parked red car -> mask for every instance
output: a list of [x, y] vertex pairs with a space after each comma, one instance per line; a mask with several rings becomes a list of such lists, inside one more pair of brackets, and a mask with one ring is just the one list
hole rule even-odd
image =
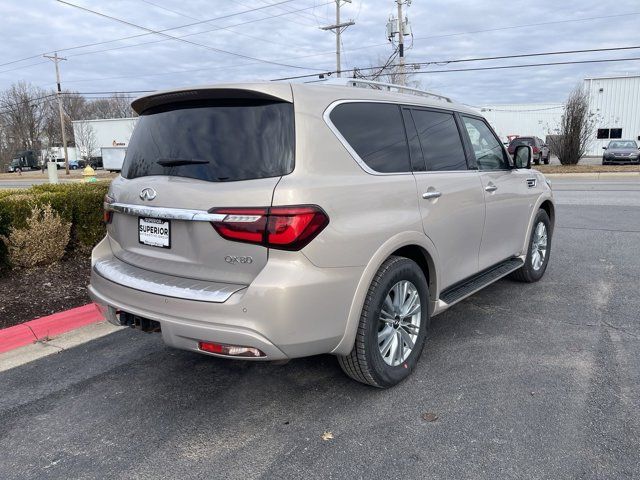
[[508, 146], [508, 151], [512, 156], [517, 146], [522, 145], [532, 146], [534, 155], [533, 161], [537, 166], [542, 162], [545, 164], [549, 164], [550, 158], [550, 150], [543, 140], [538, 137], [532, 136], [520, 136], [512, 139]]

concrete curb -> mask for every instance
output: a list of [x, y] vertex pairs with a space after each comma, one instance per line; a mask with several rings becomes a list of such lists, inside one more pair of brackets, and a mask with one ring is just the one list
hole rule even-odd
[[99, 322], [104, 320], [104, 318], [95, 304], [91, 303], [83, 306], [36, 319], [22, 324], [0, 330], [0, 354], [38, 341], [47, 340], [53, 337], [90, 324]]
[[544, 176], [551, 178], [576, 178], [591, 179], [618, 178], [640, 178], [640, 172], [595, 172], [593, 173], [585, 172], [583, 173], [545, 173]]

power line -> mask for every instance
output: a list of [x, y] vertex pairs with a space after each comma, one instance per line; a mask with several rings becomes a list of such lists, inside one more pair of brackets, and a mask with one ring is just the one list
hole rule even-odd
[[[640, 49], [640, 46], [631, 46], [627, 47], [616, 47], [596, 49], [574, 50], [547, 52], [540, 52], [528, 54], [507, 55], [503, 56], [482, 57], [426, 62], [414, 62], [408, 65], [420, 65], [424, 66], [433, 65], [443, 65], [453, 63], [481, 61], [501, 59], [534, 57], [538, 56], [583, 53], [587, 53]], [[233, 65], [221, 65], [214, 67], [193, 69], [177, 70], [160, 73], [137, 75], [131, 75], [108, 77], [100, 77], [78, 80], [67, 81], [67, 83], [81, 83], [93, 81], [110, 80], [114, 80], [128, 78], [137, 78], [155, 76], [161, 76], [202, 71], [221, 68], [231, 68], [242, 67], [256, 64], [256, 62]], [[375, 72], [360, 76], [364, 78], [371, 78], [375, 79], [385, 74], [386, 69], [394, 66], [393, 62], [397, 56], [397, 50], [390, 55], [384, 65], [360, 68], [355, 68], [357, 73], [365, 71], [378, 70]], [[274, 80], [288, 80], [315, 77], [319, 74], [312, 74], [279, 78]], [[327, 52], [323, 53], [288, 58], [292, 60], [312, 57], [320, 55], [334, 55], [336, 52]], [[326, 74], [332, 74], [336, 72], [327, 70]], [[343, 70], [344, 74], [348, 70]]]
[[[412, 62], [408, 65], [430, 66], [431, 65], [445, 65], [455, 63], [471, 62], [493, 60], [533, 57], [585, 53], [605, 52], [631, 50], [636, 49], [640, 49], [640, 46], [629, 46], [591, 49], [556, 51], [540, 52], [525, 54], [519, 54], [499, 56], [482, 57], [422, 62]], [[318, 74], [308, 74], [274, 79], [274, 81], [289, 80], [314, 77]], [[357, 70], [374, 70], [384, 68], [395, 67], [395, 64], [391, 65], [387, 64], [388, 65], [361, 68]], [[329, 75], [336, 73], [336, 71], [328, 71], [322, 73]], [[414, 73], [429, 73], [427, 72], [411, 72]], [[447, 71], [455, 71], [453, 70], [444, 70]]]
[[571, 19], [534, 23], [515, 25], [472, 31], [454, 33], [420, 37], [416, 37], [415, 40], [439, 38], [444, 38], [462, 35], [483, 33], [521, 28], [526, 27], [543, 26], [579, 22], [616, 18], [640, 15], [640, 12], [629, 12], [631, 13], [616, 14], [601, 16], [588, 17], [576, 19]]
[[[277, 45], [290, 47], [291, 45], [273, 41], [269, 39], [259, 37], [250, 35], [243, 32], [233, 30], [229, 27], [219, 27], [220, 29], [228, 31], [238, 35], [242, 36], [256, 40]], [[198, 18], [192, 16], [176, 10], [162, 6], [162, 5], [152, 2], [148, 0], [139, 0], [158, 9], [166, 11], [182, 17], [187, 18], [194, 20], [198, 20]]]
[[630, 61], [636, 61], [640, 60], [640, 57], [630, 57], [632, 58], [609, 59], [588, 60], [576, 61], [554, 62], [530, 64], [523, 64], [500, 66], [482, 67], [459, 69], [433, 70], [427, 71], [422, 71], [412, 72], [416, 74], [445, 73], [494, 70], [509, 69], [534, 67], [582, 64], [617, 62]]
[[[300, 69], [307, 69], [308, 67], [286, 64], [267, 60], [217, 48], [182, 38], [173, 36], [160, 31], [151, 29], [126, 20], [125, 20], [106, 14], [62, 0], [56, 0], [59, 2], [90, 13], [136, 28], [184, 43], [205, 48], [218, 53], [223, 53], [239, 57], [279, 66]], [[197, 22], [194, 24], [206, 23], [207, 22]], [[284, 0], [288, 2], [292, 0]]]
[[[109, 48], [87, 52], [83, 52], [69, 55], [71, 57], [86, 55], [130, 48], [164, 42], [170, 39], [161, 39], [152, 41], [139, 43], [135, 44]], [[239, 23], [227, 26], [226, 28], [232, 28], [262, 21], [270, 19], [283, 17], [290, 14], [290, 12], [286, 12], [257, 19], [254, 19]], [[203, 34], [221, 30], [224, 27], [216, 27], [214, 28], [184, 35], [176, 35], [176, 38], [184, 38]], [[306, 10], [310, 8], [317, 8], [314, 6], [297, 10], [297, 11]], [[327, 5], [333, 3], [333, 1], [329, 1], [321, 5]], [[100, 43], [111, 43], [118, 40], [111, 40], [113, 41], [99, 42]], [[136, 37], [149, 35], [151, 34], [143, 34], [135, 36]], [[126, 37], [122, 39], [132, 38], [134, 37]], [[250, 63], [248, 65], [252, 65], [255, 63]]]
[[[157, 31], [163, 33], [169, 31], [185, 28], [241, 15], [255, 11], [266, 9], [272, 6], [291, 2], [295, 0], [283, 0], [279, 2], [269, 5], [253, 8], [239, 12], [224, 15], [204, 20], [199, 20], [196, 22], [163, 29]], [[64, 48], [57, 49], [58, 52], [63, 52], [94, 46], [125, 40], [151, 35], [155, 32], [150, 32], [148, 33], [133, 35], [110, 40], [90, 43]], [[54, 53], [54, 51], [47, 51], [39, 54], [0, 64], [0, 66], [8, 65], [35, 58], [38, 58], [43, 55]]]

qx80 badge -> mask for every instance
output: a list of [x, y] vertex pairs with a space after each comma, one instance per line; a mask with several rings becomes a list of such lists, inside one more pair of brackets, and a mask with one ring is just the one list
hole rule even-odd
[[224, 259], [227, 263], [232, 264], [249, 264], [253, 263], [253, 258], [250, 256], [235, 256], [227, 255]]

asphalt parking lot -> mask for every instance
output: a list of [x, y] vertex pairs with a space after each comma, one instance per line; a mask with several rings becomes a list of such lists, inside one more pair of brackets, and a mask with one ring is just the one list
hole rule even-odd
[[[298, 360], [282, 365], [233, 362], [168, 349], [157, 335], [124, 330], [0, 374], [0, 478], [302, 478], [635, 478], [640, 476], [640, 184], [636, 179], [603, 181], [554, 179], [557, 201], [557, 220], [549, 268], [541, 283], [527, 285], [501, 280], [434, 319], [423, 356], [413, 376], [397, 387], [383, 392], [347, 380], [331, 355]], [[426, 412], [438, 417], [435, 421], [424, 421]], [[322, 440], [324, 432], [332, 432], [333, 439]]]

